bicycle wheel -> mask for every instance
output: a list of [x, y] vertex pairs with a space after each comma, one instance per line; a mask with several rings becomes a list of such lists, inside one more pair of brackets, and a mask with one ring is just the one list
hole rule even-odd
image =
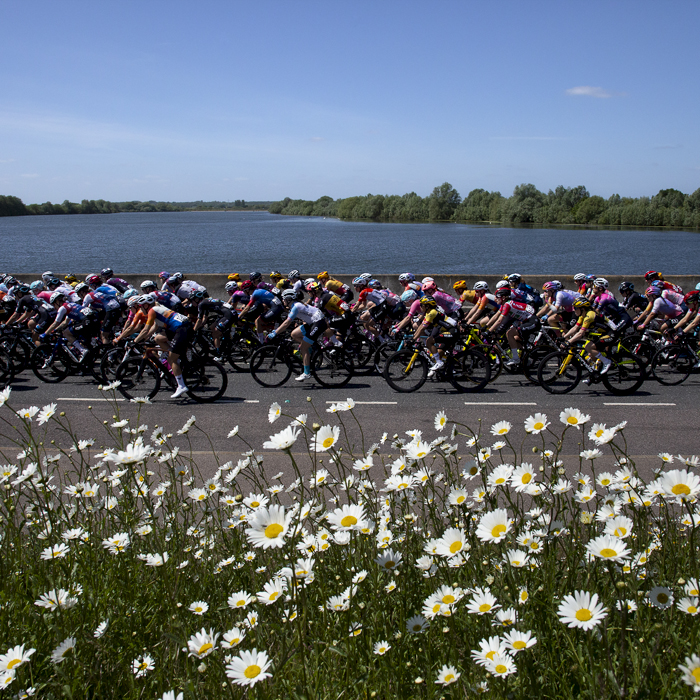
[[14, 375], [14, 369], [12, 361], [8, 353], [4, 350], [0, 348], [0, 388], [4, 388], [11, 383]]
[[373, 360], [377, 349], [377, 345], [367, 337], [360, 333], [351, 333], [345, 340], [343, 344], [346, 350], [352, 358], [354, 365], [354, 373], [360, 375], [367, 375], [374, 372], [375, 368]]
[[108, 384], [116, 380], [116, 370], [123, 360], [127, 351], [122, 347], [113, 347], [103, 354], [99, 364], [98, 374], [102, 383]]
[[448, 380], [459, 392], [474, 392], [481, 391], [491, 380], [491, 374], [492, 366], [488, 358], [481, 352], [472, 348], [458, 352], [449, 362]]
[[503, 371], [505, 362], [504, 354], [502, 350], [499, 346], [495, 345], [493, 346], [484, 346], [484, 350], [479, 352], [486, 353], [485, 355], [489, 361], [490, 367], [490, 377], [489, 382], [493, 382], [500, 376]]
[[537, 372], [540, 363], [544, 357], [555, 351], [555, 348], [548, 346], [543, 346], [539, 347], [535, 347], [521, 354], [521, 365], [524, 376], [530, 381], [534, 383], [538, 383]]
[[695, 357], [688, 349], [683, 346], [677, 345], [670, 345], [659, 350], [654, 357], [651, 363], [651, 372], [655, 379], [662, 384], [669, 386], [679, 385], [689, 377], [695, 363]]
[[375, 350], [373, 360], [374, 368], [377, 373], [382, 375], [387, 361], [393, 354], [397, 352], [400, 346], [403, 341], [396, 338], [392, 338], [380, 344]]
[[418, 354], [414, 360], [415, 349], [406, 349], [393, 354], [386, 362], [383, 372], [383, 376], [391, 388], [402, 393], [414, 392], [421, 388], [427, 379], [428, 369], [428, 361], [422, 354]]
[[58, 383], [62, 381], [70, 374], [71, 368], [71, 364], [65, 356], [65, 352], [62, 347], [46, 344], [40, 344], [34, 351], [31, 356], [30, 363], [33, 373], [42, 381], [48, 383]]
[[565, 351], [557, 351], [544, 356], [537, 370], [538, 383], [548, 392], [554, 394], [564, 394], [573, 390], [580, 381], [582, 373], [581, 365], [576, 357]]
[[645, 363], [649, 365], [657, 351], [657, 349], [654, 344], [645, 339], [643, 335], [639, 334], [631, 334], [623, 337], [620, 341], [620, 346], [629, 353], [636, 355]]
[[283, 347], [275, 345], [266, 345], [255, 351], [251, 357], [250, 364], [250, 370], [252, 378], [260, 385], [266, 387], [278, 387], [284, 384], [289, 378], [292, 372], [291, 364], [287, 357], [287, 352]]
[[154, 361], [144, 356], [139, 357], [131, 357], [120, 363], [116, 370], [115, 378], [121, 382], [118, 391], [129, 400], [138, 397], [145, 397], [152, 399], [157, 393], [160, 387], [161, 380], [160, 371]]
[[613, 363], [607, 373], [601, 376], [603, 383], [610, 392], [617, 395], [627, 395], [636, 392], [642, 385], [646, 378], [646, 364], [638, 357], [630, 353], [622, 352], [609, 356]]
[[6, 336], [0, 342], [0, 347], [6, 351], [12, 363], [14, 374], [18, 374], [30, 366], [30, 360], [33, 350], [24, 343], [20, 341], [15, 343], [13, 339]]
[[205, 358], [183, 365], [183, 375], [190, 397], [200, 403], [210, 403], [219, 399], [225, 394], [228, 383], [227, 372], [221, 364], [210, 359]]
[[227, 354], [227, 359], [231, 367], [238, 372], [250, 372], [250, 361], [253, 354], [260, 346], [260, 342], [255, 338], [242, 336], [232, 338], [230, 349]]
[[354, 373], [353, 357], [343, 348], [335, 347], [328, 348], [324, 347], [318, 349], [311, 359], [311, 372], [314, 377], [322, 386], [330, 388], [339, 388], [347, 385]]

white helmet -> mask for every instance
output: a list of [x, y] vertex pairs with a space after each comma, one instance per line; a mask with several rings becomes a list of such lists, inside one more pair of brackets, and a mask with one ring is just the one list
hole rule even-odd
[[144, 280], [140, 285], [140, 289], [145, 289], [149, 287], [153, 287], [153, 288], [157, 289], [157, 286], [155, 282], [151, 280]]
[[156, 299], [155, 295], [151, 294], [145, 294], [137, 297], [137, 304], [140, 305], [148, 304], [155, 305], [156, 303]]
[[474, 285], [473, 289], [476, 291], [489, 291], [489, 286], [487, 282], [485, 281], [479, 281]]
[[601, 287], [605, 289], [608, 289], [609, 284], [607, 279], [601, 277], [594, 279], [594, 286], [599, 287]]
[[506, 280], [501, 280], [496, 284], [496, 288], [497, 290], [505, 287], [509, 287], [510, 286], [508, 281]]

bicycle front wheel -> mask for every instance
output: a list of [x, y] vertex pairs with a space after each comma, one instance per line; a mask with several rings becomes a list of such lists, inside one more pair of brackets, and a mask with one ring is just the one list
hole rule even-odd
[[385, 379], [391, 388], [398, 392], [405, 393], [414, 392], [421, 388], [427, 379], [428, 371], [428, 363], [426, 358], [412, 349], [405, 349], [394, 354], [386, 361], [383, 373]]
[[129, 357], [118, 366], [115, 375], [117, 380], [121, 382], [118, 388], [119, 392], [128, 400], [140, 397], [151, 399], [156, 395], [160, 387], [161, 380], [160, 371], [153, 361], [146, 357]]
[[491, 380], [492, 367], [490, 361], [482, 352], [472, 349], [468, 349], [457, 353], [451, 361], [448, 379], [453, 386], [460, 392], [474, 392], [481, 391]]
[[652, 361], [651, 366], [651, 371], [654, 378], [662, 384], [672, 386], [681, 384], [689, 377], [695, 363], [695, 358], [689, 350], [679, 345], [673, 345], [663, 348], [657, 352]]
[[0, 388], [4, 388], [11, 382], [14, 375], [14, 369], [13, 364], [9, 355], [6, 351], [0, 348]]
[[231, 346], [227, 355], [227, 359], [232, 368], [238, 372], [250, 372], [250, 361], [254, 352], [260, 347], [260, 342], [255, 338], [244, 336], [235, 337], [231, 342]]
[[210, 403], [222, 398], [226, 391], [228, 382], [226, 370], [221, 364], [210, 359], [204, 359], [194, 362], [189, 362], [183, 368], [184, 381], [188, 389], [189, 396], [199, 403]]
[[290, 377], [292, 370], [290, 362], [287, 359], [285, 351], [279, 346], [271, 345], [267, 345], [260, 348], [253, 353], [250, 362], [250, 370], [252, 378], [260, 385], [266, 387], [278, 387], [284, 384]]
[[354, 367], [353, 360], [349, 353], [342, 348], [326, 348], [320, 349], [313, 356], [311, 360], [311, 372], [314, 377], [322, 386], [330, 388], [340, 388], [348, 384], [354, 373]]
[[62, 381], [67, 377], [71, 370], [71, 365], [64, 355], [63, 348], [47, 344], [42, 344], [35, 349], [31, 356], [30, 362], [32, 370], [37, 377], [42, 381], [48, 383], [58, 383]]
[[630, 353], [623, 352], [612, 355], [610, 358], [613, 363], [607, 373], [602, 376], [602, 380], [605, 387], [612, 393], [618, 395], [627, 395], [636, 392], [642, 385], [646, 378], [646, 364], [638, 357]]
[[537, 375], [539, 384], [548, 392], [554, 394], [565, 394], [573, 390], [580, 382], [582, 371], [579, 361], [568, 352], [558, 351], [549, 354], [543, 358], [538, 368]]

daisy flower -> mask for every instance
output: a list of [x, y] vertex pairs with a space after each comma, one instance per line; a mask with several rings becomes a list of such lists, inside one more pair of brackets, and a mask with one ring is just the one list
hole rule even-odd
[[625, 539], [631, 535], [633, 526], [633, 522], [628, 516], [617, 515], [605, 520], [605, 533], [620, 538]]
[[484, 666], [497, 655], [504, 655], [507, 651], [506, 647], [501, 639], [497, 636], [493, 636], [479, 641], [479, 650], [471, 650], [471, 656], [477, 665]]
[[263, 449], [281, 450], [285, 450], [291, 447], [297, 439], [301, 429], [296, 429], [290, 425], [282, 431], [270, 437], [270, 439], [263, 444]]
[[599, 457], [603, 454], [598, 448], [591, 450], [584, 450], [580, 452], [580, 458], [591, 461]]
[[104, 634], [107, 629], [108, 625], [108, 621], [102, 621], [95, 630], [93, 634], [93, 638], [101, 638]]
[[69, 547], [66, 544], [62, 543], [44, 549], [41, 554], [41, 560], [49, 560], [57, 558], [64, 558], [70, 551]]
[[504, 557], [505, 561], [511, 566], [516, 568], [520, 568], [527, 565], [529, 561], [529, 556], [527, 553], [520, 550], [509, 550]]
[[36, 650], [32, 648], [25, 651], [25, 646], [24, 644], [11, 648], [4, 654], [0, 655], [0, 672], [15, 672], [16, 669], [24, 663], [29, 661], [31, 656]]
[[402, 556], [399, 552], [395, 552], [390, 548], [385, 550], [375, 559], [375, 563], [381, 568], [387, 570], [392, 570], [396, 568], [401, 564]]
[[193, 614], [201, 616], [208, 611], [209, 607], [207, 603], [203, 601], [195, 601], [187, 607]]
[[102, 541], [103, 547], [108, 550], [111, 554], [116, 555], [126, 550], [130, 544], [130, 536], [126, 533], [119, 533]]
[[264, 586], [262, 591], [256, 594], [258, 601], [266, 605], [271, 605], [277, 601], [284, 592], [286, 588], [286, 585], [283, 579], [278, 579], [267, 582]]
[[76, 644], [76, 639], [71, 637], [70, 637], [59, 644], [59, 646], [52, 652], [51, 657], [52, 663], [57, 664], [61, 663], [66, 658], [70, 655]]
[[497, 543], [503, 540], [510, 529], [510, 522], [506, 509], [496, 509], [496, 510], [486, 514], [482, 517], [476, 531], [477, 537], [483, 542], [488, 542]]
[[492, 425], [490, 430], [491, 434], [495, 436], [499, 436], [507, 434], [512, 428], [512, 424], [507, 421], [500, 421], [493, 425]]
[[275, 422], [281, 415], [281, 407], [277, 402], [273, 402], [270, 407], [268, 411], [268, 419], [271, 424]]
[[660, 609], [666, 609], [672, 606], [674, 599], [672, 591], [666, 587], [656, 586], [649, 592], [649, 599], [652, 605]]
[[625, 545], [624, 540], [615, 536], [604, 534], [590, 541], [586, 546], [588, 553], [592, 556], [611, 561], [620, 562], [629, 557], [630, 551]]
[[57, 404], [53, 403], [43, 407], [39, 413], [37, 421], [38, 425], [42, 425], [47, 422], [55, 413], [57, 409]]
[[146, 675], [150, 671], [154, 669], [155, 665], [153, 658], [149, 654], [145, 654], [140, 657], [137, 657], [132, 663], [132, 669], [136, 678], [140, 678]]
[[441, 669], [439, 670], [437, 679], [434, 683], [444, 686], [446, 686], [456, 682], [461, 675], [453, 666], [443, 665]]
[[586, 630], [592, 629], [600, 623], [607, 615], [607, 609], [598, 602], [598, 597], [596, 593], [592, 595], [585, 591], [578, 591], [571, 595], [566, 595], [560, 603], [558, 610], [558, 615], [561, 622], [571, 628], [578, 628]]
[[676, 602], [676, 607], [683, 612], [693, 616], [697, 615], [700, 611], [698, 607], [699, 603], [697, 597], [686, 597]]
[[199, 659], [205, 658], [215, 650], [216, 644], [219, 634], [210, 629], [207, 633], [206, 628], [202, 628], [200, 632], [196, 633], [188, 639], [188, 644], [189, 656], [194, 656]]
[[326, 517], [330, 525], [336, 530], [360, 530], [364, 525], [366, 517], [364, 507], [356, 504], [346, 504], [330, 513], [328, 513]]
[[462, 488], [453, 488], [450, 493], [448, 498], [448, 502], [452, 505], [461, 505], [465, 503], [467, 499], [468, 495], [466, 490]]
[[418, 439], [404, 446], [404, 450], [408, 459], [414, 460], [423, 459], [429, 455], [432, 449], [430, 444], [419, 439]]
[[337, 426], [332, 427], [328, 425], [321, 427], [317, 432], [312, 440], [311, 447], [317, 452], [324, 452], [328, 450], [338, 442], [340, 434], [340, 428]]
[[447, 417], [444, 411], [439, 411], [434, 420], [434, 426], [436, 430], [441, 431], [443, 430], [447, 423]]
[[684, 591], [687, 595], [696, 597], [700, 596], [700, 587], [697, 579], [689, 579], [685, 585]]
[[501, 607], [497, 602], [497, 599], [488, 590], [476, 589], [476, 592], [472, 599], [467, 603], [467, 611], [472, 614], [477, 614], [482, 615], [490, 613]]
[[453, 557], [464, 549], [467, 543], [466, 533], [462, 529], [454, 528], [448, 528], [441, 538], [435, 544], [435, 553], [440, 556], [447, 557]]
[[693, 687], [693, 692], [700, 692], [700, 657], [696, 654], [692, 654], [692, 656], [685, 658], [685, 665], [680, 664], [678, 668], [681, 672], [683, 682]]
[[285, 515], [285, 506], [272, 505], [267, 508], [261, 508], [255, 512], [254, 517], [248, 521], [250, 527], [246, 529], [245, 533], [248, 540], [254, 547], [271, 548], [281, 548], [285, 543], [284, 539], [288, 531], [292, 513]]
[[428, 622], [425, 617], [421, 615], [417, 615], [408, 619], [406, 624], [406, 628], [409, 633], [417, 634], [425, 631], [429, 626]]
[[355, 460], [352, 466], [354, 470], [361, 471], [365, 471], [369, 469], [373, 466], [373, 459], [372, 454], [364, 458]]
[[669, 497], [674, 497], [679, 500], [691, 500], [700, 494], [700, 479], [697, 475], [686, 470], [673, 470], [662, 474], [659, 478], [660, 484], [665, 495]]
[[580, 410], [573, 408], [568, 408], [560, 413], [560, 421], [566, 425], [576, 427], [578, 429], [590, 419], [590, 415], [583, 414]]
[[250, 651], [241, 651], [240, 655], [231, 659], [231, 660], [226, 666], [226, 676], [236, 684], [242, 686], [253, 686], [258, 682], [271, 677], [273, 675], [267, 671], [271, 664], [265, 651], [258, 652], [256, 648]]
[[227, 649], [233, 648], [242, 642], [246, 635], [245, 629], [241, 629], [236, 627], [224, 633], [221, 645], [222, 648]]
[[550, 424], [547, 419], [546, 414], [540, 413], [536, 413], [533, 415], [528, 417], [525, 421], [524, 426], [527, 433], [538, 434], [545, 430]]
[[519, 467], [515, 468], [512, 473], [510, 479], [510, 483], [517, 492], [523, 492], [536, 478], [536, 473], [532, 464], [526, 463], [522, 463]]
[[537, 642], [537, 640], [530, 631], [522, 632], [515, 630], [503, 634], [502, 639], [508, 649], [515, 653], [534, 646]]
[[383, 640], [378, 642], [374, 644], [373, 651], [374, 655], [384, 655], [391, 647], [387, 641]]
[[514, 660], [508, 653], [502, 655], [498, 654], [491, 659], [487, 660], [486, 666], [486, 670], [494, 676], [505, 677], [517, 672]]
[[504, 464], [499, 465], [488, 475], [487, 482], [489, 486], [505, 486], [509, 481], [514, 468], [510, 465]]

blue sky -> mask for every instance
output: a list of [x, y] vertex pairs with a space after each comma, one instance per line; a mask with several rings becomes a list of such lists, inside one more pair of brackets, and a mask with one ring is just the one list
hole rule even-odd
[[365, 193], [402, 194], [413, 190], [424, 196], [446, 179], [464, 195], [477, 186], [509, 195], [516, 184], [531, 182], [541, 189], [583, 184], [595, 195], [649, 196], [668, 186], [690, 193], [700, 186], [699, 2], [588, 2], [347, 1], [164, 2], [24, 1], [2, 3], [0, 16], [0, 194], [15, 194], [28, 203], [82, 198], [183, 200], [345, 197]]

